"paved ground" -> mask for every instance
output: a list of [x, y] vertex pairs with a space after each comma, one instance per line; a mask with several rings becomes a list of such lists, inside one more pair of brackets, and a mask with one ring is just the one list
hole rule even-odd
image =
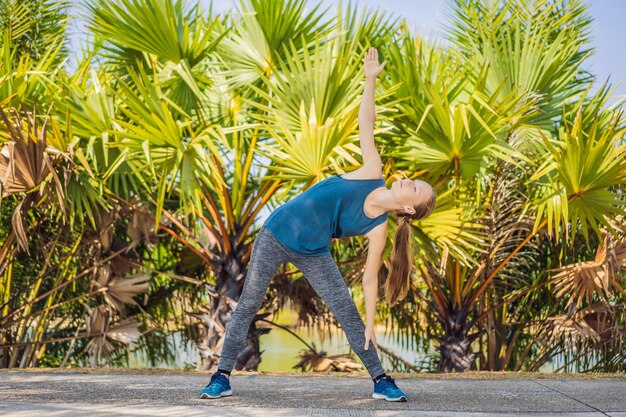
[[574, 377], [512, 377], [496, 378], [440, 377], [423, 374], [415, 378], [396, 377], [396, 381], [409, 397], [409, 403], [395, 403], [371, 399], [373, 384], [367, 376], [322, 376], [235, 374], [230, 378], [234, 396], [213, 400], [197, 398], [199, 391], [209, 380], [209, 373], [134, 373], [127, 371], [109, 371], [82, 373], [78, 371], [0, 370], [0, 416], [197, 416], [256, 417], [260, 416], [293, 417], [303, 416], [314, 417], [334, 416], [399, 417], [425, 416], [429, 417], [564, 416], [590, 417], [601, 416], [626, 417], [626, 375], [604, 379], [584, 379]]

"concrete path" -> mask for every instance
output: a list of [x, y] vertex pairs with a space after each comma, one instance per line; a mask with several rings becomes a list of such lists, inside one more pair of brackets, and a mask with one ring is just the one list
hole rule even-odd
[[602, 379], [584, 379], [573, 376], [525, 377], [472, 378], [421, 374], [417, 377], [403, 377], [394, 375], [398, 384], [408, 394], [409, 402], [395, 403], [371, 399], [373, 384], [366, 375], [353, 376], [234, 374], [230, 381], [235, 395], [215, 400], [199, 399], [198, 394], [208, 381], [210, 373], [185, 373], [114, 371], [90, 371], [85, 373], [78, 370], [28, 371], [0, 370], [0, 416], [208, 416], [245, 417], [271, 416], [282, 417], [324, 417], [329, 416], [402, 417], [425, 416], [430, 417], [563, 416], [592, 417], [599, 416], [626, 417], [626, 375]]

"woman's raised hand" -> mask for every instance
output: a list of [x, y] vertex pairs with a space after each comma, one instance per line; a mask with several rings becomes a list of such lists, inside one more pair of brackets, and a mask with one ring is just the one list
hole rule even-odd
[[377, 77], [382, 71], [382, 70], [386, 64], [386, 60], [379, 66], [378, 59], [378, 52], [376, 48], [372, 47], [366, 53], [364, 59], [364, 70], [366, 77]]

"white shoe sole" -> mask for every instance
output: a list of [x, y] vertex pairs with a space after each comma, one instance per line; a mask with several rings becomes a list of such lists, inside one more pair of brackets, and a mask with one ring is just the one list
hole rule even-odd
[[200, 398], [204, 399], [209, 398], [219, 398], [225, 396], [230, 396], [233, 394], [232, 390], [228, 390], [223, 392], [219, 395], [217, 396], [210, 396], [210, 395], [206, 393], [202, 393], [200, 397]]
[[406, 402], [407, 400], [408, 399], [404, 396], [401, 396], [397, 398], [390, 398], [382, 394], [373, 393], [372, 396], [372, 398], [377, 399], [384, 399], [388, 401], [395, 401]]

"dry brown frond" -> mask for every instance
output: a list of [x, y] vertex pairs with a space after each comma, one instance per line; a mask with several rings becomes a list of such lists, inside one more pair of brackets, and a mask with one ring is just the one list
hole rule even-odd
[[363, 369], [363, 366], [355, 361], [353, 355], [349, 354], [344, 354], [328, 356], [323, 352], [317, 352], [310, 349], [301, 351], [300, 356], [300, 361], [292, 368], [296, 369], [300, 368], [304, 372], [311, 370], [314, 372], [327, 372], [331, 371], [346, 372], [359, 371]]
[[570, 348], [609, 341], [626, 336], [626, 329], [619, 326], [615, 319], [615, 313], [614, 309], [619, 307], [613, 307], [604, 301], [600, 301], [590, 305], [572, 314], [566, 314], [548, 318], [547, 337], [548, 343], [554, 343], [565, 342], [566, 347]]
[[45, 126], [39, 127], [31, 116], [23, 122], [17, 114], [11, 121], [0, 108], [0, 114], [5, 124], [10, 140], [4, 144], [0, 153], [0, 184], [3, 196], [21, 192], [27, 192], [38, 186], [49, 174], [52, 170], [50, 156], [44, 152], [47, 146]]
[[558, 272], [550, 279], [555, 283], [558, 297], [569, 294], [569, 304], [575, 303], [577, 309], [584, 298], [590, 305], [596, 292], [605, 302], [612, 288], [619, 292], [624, 292], [622, 285], [626, 278], [619, 271], [626, 266], [626, 237], [616, 240], [606, 230], [602, 230], [602, 239], [598, 247], [595, 259], [591, 261], [581, 262], [555, 269], [548, 270]]

